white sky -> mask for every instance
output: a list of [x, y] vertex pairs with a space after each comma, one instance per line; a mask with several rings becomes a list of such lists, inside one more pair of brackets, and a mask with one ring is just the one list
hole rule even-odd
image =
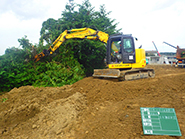
[[[175, 46], [179, 45], [181, 48], [185, 47], [185, 0], [121, 0], [123, 1], [117, 0], [112, 1], [106, 0], [89, 0], [93, 7], [98, 11], [100, 7], [100, 5], [104, 4], [107, 11], [111, 11], [110, 18], [112, 19], [116, 19], [115, 23], [119, 22], [118, 29], [122, 27], [122, 32], [125, 34], [132, 34], [139, 39], [138, 46], [142, 45], [145, 50], [155, 50], [152, 41], [154, 41], [160, 53], [161, 52], [175, 52], [175, 49], [163, 43], [165, 41]], [[40, 31], [43, 22], [49, 18], [60, 19], [62, 11], [64, 11], [67, 0], [14, 0], [0, 0], [0, 55], [3, 55], [6, 49], [14, 46], [19, 47], [18, 39], [24, 37], [26, 34], [30, 42], [34, 44], [39, 42], [40, 35]], [[75, 3], [82, 4], [82, 0], [74, 0]]]

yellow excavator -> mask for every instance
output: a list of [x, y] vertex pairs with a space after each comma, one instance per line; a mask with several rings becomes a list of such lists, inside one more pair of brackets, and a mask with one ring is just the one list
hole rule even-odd
[[155, 73], [153, 69], [147, 69], [145, 68], [146, 64], [145, 54], [145, 50], [141, 48], [135, 49], [134, 37], [131, 35], [120, 34], [116, 34], [109, 36], [107, 33], [89, 28], [81, 28], [79, 29], [65, 30], [64, 32], [60, 34], [60, 35], [47, 50], [45, 50], [34, 57], [36, 62], [40, 60], [42, 57], [53, 54], [61, 45], [63, 42], [69, 39], [75, 39], [73, 38], [82, 39], [99, 40], [107, 44], [106, 48], [107, 50], [106, 57], [106, 61], [108, 68], [109, 69], [94, 69], [94, 72], [93, 77], [108, 78], [116, 78], [119, 80], [132, 80], [137, 79], [154, 77]]

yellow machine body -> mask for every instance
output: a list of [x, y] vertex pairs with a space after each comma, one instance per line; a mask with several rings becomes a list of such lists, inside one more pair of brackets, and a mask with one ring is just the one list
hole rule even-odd
[[107, 66], [111, 69], [117, 69], [132, 68], [144, 68], [146, 65], [145, 50], [143, 49], [135, 49], [136, 63], [126, 63], [120, 62], [122, 63], [116, 63], [110, 64]]

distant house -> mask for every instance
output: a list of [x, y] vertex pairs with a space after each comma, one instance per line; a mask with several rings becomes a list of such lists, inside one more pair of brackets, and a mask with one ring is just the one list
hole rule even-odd
[[151, 50], [153, 51], [146, 51], [146, 59], [148, 60], [148, 64], [171, 64], [171, 61], [173, 64], [176, 60], [175, 53], [161, 53], [160, 52], [161, 56], [159, 56], [157, 51]]
[[160, 57], [158, 55], [157, 51], [146, 51], [146, 59], [148, 60], [148, 64], [161, 64], [163, 63], [159, 62], [160, 61]]
[[170, 64], [172, 63], [170, 62], [175, 63], [177, 61], [176, 56], [176, 52], [163, 52], [159, 53], [163, 56], [166, 56]]

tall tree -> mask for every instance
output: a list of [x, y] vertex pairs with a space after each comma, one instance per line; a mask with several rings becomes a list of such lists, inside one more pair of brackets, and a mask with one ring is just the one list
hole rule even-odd
[[20, 45], [25, 53], [24, 55], [24, 59], [28, 59], [26, 60], [33, 58], [34, 54], [33, 56], [32, 49], [33, 51], [32, 47], [33, 49], [33, 45], [34, 44], [30, 43], [29, 38], [28, 40], [26, 35], [20, 39], [18, 39], [18, 41], [20, 44]]
[[62, 30], [61, 26], [60, 25], [57, 20], [50, 18], [48, 20], [43, 22], [42, 27], [40, 33], [41, 36], [40, 39], [41, 42], [39, 43], [43, 43], [44, 40], [47, 44], [52, 44], [52, 42], [57, 38], [55, 37], [59, 36]]
[[[95, 11], [91, 4], [89, 0], [85, 0], [82, 4], [77, 4], [75, 3], [71, 0], [69, 0], [69, 2], [66, 6], [65, 10], [62, 13], [62, 17], [57, 20], [52, 19], [48, 19], [48, 20], [44, 22], [41, 31], [41, 40], [46, 42], [50, 45], [63, 31], [67, 29], [68, 30], [75, 28], [79, 28], [90, 27], [107, 33], [110, 35], [118, 32], [120, 30], [116, 30], [117, 23], [114, 24], [115, 20], [110, 19], [108, 15], [112, 12], [107, 12], [105, 8], [105, 5], [100, 6], [100, 11]], [[82, 64], [85, 69], [85, 72], [87, 76], [91, 75], [93, 73], [93, 69], [96, 68], [103, 68], [104, 66], [104, 60], [106, 52], [106, 51], [105, 47], [103, 43], [99, 41], [85, 40], [69, 40], [62, 44], [62, 45], [59, 49], [60, 54], [53, 59], [61, 61], [61, 54], [64, 54], [65, 50], [67, 50], [68, 56], [74, 55], [72, 57], [78, 60], [80, 64]]]
[[20, 45], [23, 49], [27, 49], [31, 50], [32, 46], [33, 45], [29, 42], [29, 38], [28, 40], [26, 35], [20, 39], [18, 39], [18, 41], [20, 44]]

